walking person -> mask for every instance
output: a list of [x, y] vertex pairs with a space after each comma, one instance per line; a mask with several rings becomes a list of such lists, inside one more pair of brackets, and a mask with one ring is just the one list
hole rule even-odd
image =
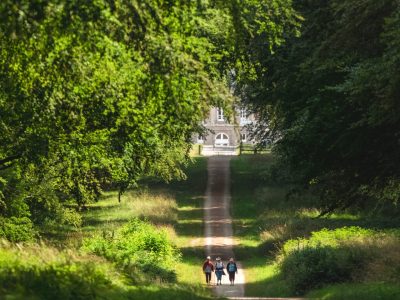
[[206, 281], [207, 285], [210, 285], [211, 283], [211, 275], [214, 270], [214, 266], [212, 262], [211, 261], [211, 257], [209, 256], [207, 256], [206, 260], [203, 264], [203, 272], [204, 272], [206, 277]]
[[231, 285], [234, 285], [235, 277], [236, 272], [237, 274], [237, 266], [233, 258], [230, 258], [229, 263], [228, 263], [226, 268], [228, 272], [229, 276], [229, 278]]
[[222, 275], [225, 275], [224, 269], [224, 265], [220, 257], [217, 257], [216, 260], [215, 269], [215, 273], [217, 280], [217, 285], [221, 285], [222, 284], [221, 279], [222, 281]]

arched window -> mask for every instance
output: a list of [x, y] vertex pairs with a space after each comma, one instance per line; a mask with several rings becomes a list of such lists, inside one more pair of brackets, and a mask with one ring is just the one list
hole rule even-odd
[[229, 146], [229, 138], [227, 134], [223, 133], [220, 133], [216, 135], [215, 140], [215, 146]]

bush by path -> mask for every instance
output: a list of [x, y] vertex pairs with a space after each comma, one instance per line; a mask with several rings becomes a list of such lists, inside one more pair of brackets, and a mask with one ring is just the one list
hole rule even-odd
[[295, 294], [302, 294], [314, 288], [319, 288], [326, 284], [346, 282], [370, 282], [382, 280], [400, 283], [400, 238], [399, 231], [378, 231], [356, 227], [346, 227], [333, 230], [324, 229], [313, 233], [309, 239], [296, 239], [287, 241], [282, 248], [280, 259], [280, 270]]
[[[24, 245], [20, 244], [16, 246], [3, 242], [0, 252], [0, 295], [12, 297], [15, 297], [11, 299], [25, 299], [29, 298], [38, 299], [94, 299], [103, 294], [111, 288], [113, 284], [112, 266], [99, 258], [96, 259], [92, 257], [75, 255], [71, 252], [65, 251], [61, 252], [55, 249], [44, 246], [34, 245]], [[113, 275], [117, 276], [117, 272]]]
[[128, 283], [125, 274], [121, 273], [116, 265], [96, 255], [79, 254], [73, 249], [66, 249], [62, 251], [45, 245], [31, 244], [12, 244], [0, 239], [0, 299], [27, 300], [42, 300], [46, 299], [57, 300], [92, 300], [99, 299], [122, 300], [204, 300], [210, 298], [200, 294], [198, 289], [190, 286], [173, 284], [141, 284], [137, 285]]
[[153, 280], [159, 279], [161, 281], [172, 282], [176, 282], [175, 264], [180, 258], [179, 252], [169, 239], [165, 231], [138, 219], [134, 219], [114, 232], [103, 232], [103, 234], [84, 240], [83, 250], [103, 257], [115, 263], [124, 270], [125, 274], [135, 282], [146, 280], [146, 277]]
[[[308, 192], [300, 193], [285, 170], [274, 170], [274, 155], [243, 155], [232, 160], [232, 208], [234, 228], [238, 243], [235, 253], [244, 263], [246, 275], [246, 296], [288, 297], [306, 293], [312, 289], [319, 289], [323, 286], [341, 283], [365, 285], [367, 287], [375, 282], [395, 286], [400, 284], [400, 260], [399, 219], [394, 212], [388, 216], [379, 209], [373, 210], [367, 203], [365, 209], [351, 208], [320, 217], [321, 209], [318, 205], [318, 199]], [[376, 289], [375, 295], [378, 300], [381, 289]], [[362, 299], [362, 296], [343, 298], [344, 299]]]

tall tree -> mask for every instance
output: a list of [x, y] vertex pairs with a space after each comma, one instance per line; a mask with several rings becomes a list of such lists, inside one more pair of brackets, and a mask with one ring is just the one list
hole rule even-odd
[[291, 2], [286, 0], [262, 1], [249, 1], [115, 0], [5, 0], [0, 3], [0, 210], [2, 216], [29, 217], [37, 222], [56, 218], [65, 200], [75, 200], [81, 206], [98, 198], [103, 188], [109, 186], [117, 187], [121, 193], [144, 176], [157, 175], [167, 180], [184, 176], [180, 167], [186, 162], [192, 134], [201, 130], [199, 125], [211, 105], [223, 105], [232, 99], [229, 84], [232, 70], [238, 70], [235, 74], [252, 74], [252, 69], [257, 65], [247, 53], [253, 48], [249, 38], [256, 37], [269, 43], [268, 51], [282, 41], [283, 29], [292, 17]]
[[400, 6], [397, 0], [372, 1], [300, 0], [295, 2], [295, 6], [305, 18], [300, 37], [288, 37], [286, 43], [276, 51], [275, 55], [262, 58], [259, 63], [268, 71], [257, 73], [257, 80], [250, 84], [246, 81], [243, 86], [249, 96], [249, 101], [262, 118], [264, 127], [259, 129], [260, 136], [276, 138], [276, 151], [293, 172], [300, 175], [305, 185], [318, 191], [324, 200], [325, 212], [351, 205], [362, 205], [371, 200], [375, 202], [385, 199], [396, 203], [400, 195], [400, 177], [399, 169], [400, 157], [398, 149], [400, 129], [399, 98], [399, 64], [400, 46], [399, 22]]

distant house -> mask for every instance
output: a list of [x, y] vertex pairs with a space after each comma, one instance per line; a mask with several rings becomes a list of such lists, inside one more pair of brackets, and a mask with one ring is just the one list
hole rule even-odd
[[217, 155], [215, 154], [224, 155], [236, 155], [238, 147], [242, 144], [253, 144], [255, 143], [250, 134], [250, 129], [256, 120], [254, 115], [250, 113], [243, 107], [239, 108], [235, 110], [235, 115], [229, 118], [224, 112], [222, 108], [215, 107], [210, 110], [209, 117], [203, 121], [203, 125], [207, 130], [206, 136], [198, 135], [194, 142], [198, 144], [202, 144], [202, 155]]

